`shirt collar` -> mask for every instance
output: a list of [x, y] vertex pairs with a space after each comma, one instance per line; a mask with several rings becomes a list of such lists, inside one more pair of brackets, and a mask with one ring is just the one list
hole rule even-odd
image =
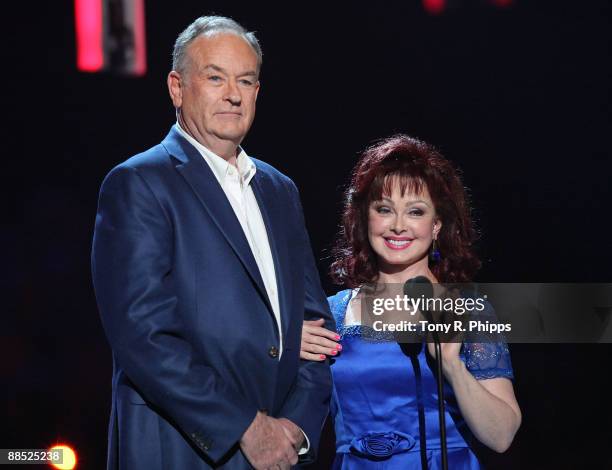
[[[179, 133], [190, 143], [196, 148], [208, 164], [219, 183], [223, 184], [232, 166], [224, 159], [216, 154], [196, 140], [183, 129], [177, 121], [175, 125]], [[238, 172], [243, 184], [248, 185], [256, 172], [256, 167], [252, 159], [246, 153], [243, 148], [239, 146], [238, 148], [239, 152], [236, 160]]]

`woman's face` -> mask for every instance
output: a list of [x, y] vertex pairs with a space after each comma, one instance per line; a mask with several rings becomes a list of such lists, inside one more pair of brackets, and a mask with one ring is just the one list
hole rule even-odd
[[411, 275], [424, 275], [429, 272], [428, 263], [428, 252], [433, 239], [437, 237], [441, 224], [437, 219], [434, 205], [427, 188], [423, 184], [423, 191], [419, 194], [411, 192], [408, 187], [402, 196], [399, 182], [396, 177], [392, 183], [392, 191], [390, 195], [383, 195], [382, 199], [371, 203], [368, 212], [368, 236], [370, 244], [378, 259], [378, 264], [382, 274], [386, 273], [390, 274], [405, 271]]

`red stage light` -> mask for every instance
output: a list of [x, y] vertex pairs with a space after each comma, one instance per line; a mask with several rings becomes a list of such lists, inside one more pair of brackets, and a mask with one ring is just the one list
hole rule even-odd
[[513, 0], [490, 0], [491, 3], [496, 6], [501, 8], [505, 8], [510, 6], [514, 3]]
[[104, 71], [116, 73], [123, 75], [142, 76], [146, 73], [146, 48], [144, 0], [75, 0], [75, 12], [77, 43], [77, 69], [86, 72], [97, 72]]
[[134, 75], [140, 76], [146, 74], [146, 54], [145, 23], [144, 0], [134, 0], [135, 5], [134, 14], [135, 46], [135, 58], [132, 73]]
[[75, 0], [75, 10], [77, 45], [77, 66], [80, 71], [93, 72], [101, 70], [104, 64], [103, 42], [102, 33], [103, 11], [102, 0]]
[[446, 4], [446, 0], [423, 0], [423, 6], [426, 12], [430, 14], [436, 15], [440, 14], [445, 10]]

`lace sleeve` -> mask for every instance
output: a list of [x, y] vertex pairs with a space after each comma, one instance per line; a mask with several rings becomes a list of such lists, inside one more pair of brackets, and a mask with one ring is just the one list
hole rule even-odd
[[[486, 337], [487, 341], [464, 342], [462, 349], [462, 357], [464, 360], [467, 368], [477, 380], [489, 379], [493, 378], [502, 377], [510, 379], [514, 378], [509, 349], [503, 334], [485, 334], [481, 335], [481, 340]], [[493, 306], [487, 301], [486, 306], [480, 317], [481, 320], [498, 321]]]
[[514, 378], [508, 346], [503, 340], [499, 342], [485, 343], [464, 343], [463, 348], [463, 354], [465, 362], [467, 368], [477, 380], [489, 379], [498, 377], [502, 377], [510, 379]]

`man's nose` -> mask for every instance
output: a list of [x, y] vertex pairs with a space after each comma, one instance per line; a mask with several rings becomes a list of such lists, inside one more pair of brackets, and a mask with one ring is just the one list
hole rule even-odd
[[241, 95], [236, 81], [231, 79], [227, 83], [226, 94], [225, 99], [235, 106], [239, 106], [241, 103]]

